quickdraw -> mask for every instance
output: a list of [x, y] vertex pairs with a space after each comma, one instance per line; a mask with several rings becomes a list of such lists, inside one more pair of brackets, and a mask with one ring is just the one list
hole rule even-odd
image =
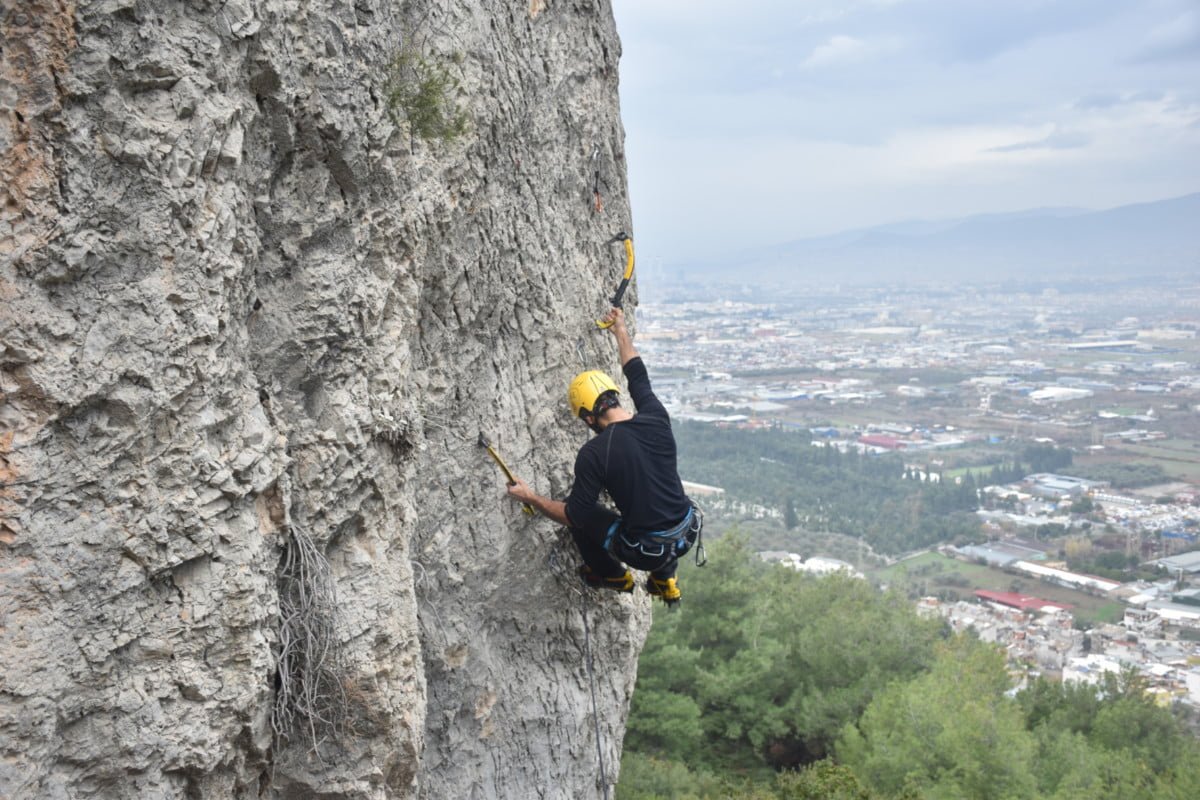
[[593, 193], [593, 209], [595, 213], [601, 213], [604, 209], [603, 202], [600, 190], [600, 172], [598, 156], [599, 156], [599, 148], [597, 145], [594, 149], [591, 159], [593, 163], [594, 170]]
[[[627, 288], [633, 273], [635, 260], [632, 239], [623, 231], [618, 233], [605, 244], [610, 244], [614, 242], [623, 242], [626, 255], [626, 264], [623, 276], [610, 302], [612, 308], [621, 308], [623, 295]], [[607, 329], [612, 323], [597, 319], [596, 324], [598, 328]]]

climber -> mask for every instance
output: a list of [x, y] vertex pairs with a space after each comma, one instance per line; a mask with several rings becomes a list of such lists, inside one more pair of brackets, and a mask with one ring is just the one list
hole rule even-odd
[[[613, 308], [602, 320], [617, 339], [620, 360], [637, 413], [620, 406], [618, 386], [602, 371], [586, 371], [574, 377], [567, 395], [572, 411], [598, 435], [583, 445], [576, 458], [573, 488], [565, 502], [540, 496], [519, 478], [507, 489], [511, 499], [530, 504], [546, 516], [568, 527], [583, 559], [580, 575], [589, 586], [632, 592], [635, 580], [626, 565], [650, 572], [645, 590], [672, 606], [680, 601], [681, 593], [675, 577], [678, 558], [694, 544], [701, 529], [701, 514], [684, 492], [676, 467], [676, 445], [667, 411], [652, 390], [645, 365], [633, 345], [620, 308]], [[607, 492], [621, 514], [597, 503], [601, 490]]]

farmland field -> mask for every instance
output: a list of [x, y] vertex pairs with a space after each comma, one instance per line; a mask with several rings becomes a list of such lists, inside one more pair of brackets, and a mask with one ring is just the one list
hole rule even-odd
[[1161, 467], [1168, 478], [1194, 482], [1200, 482], [1200, 443], [1193, 439], [1174, 439], [1161, 441], [1115, 445], [1095, 455], [1082, 456], [1077, 459], [1078, 464], [1085, 465], [1120, 462], [1122, 463], [1156, 465]]

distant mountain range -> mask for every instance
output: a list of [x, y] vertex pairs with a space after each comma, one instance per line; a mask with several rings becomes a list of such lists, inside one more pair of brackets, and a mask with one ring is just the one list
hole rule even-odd
[[686, 267], [689, 278], [742, 283], [750, 281], [801, 285], [812, 284], [917, 281], [975, 282], [999, 280], [1117, 278], [1188, 273], [1200, 275], [1200, 192], [1176, 198], [1097, 211], [1074, 208], [1046, 208], [1002, 214], [986, 214], [951, 220], [896, 223], [733, 253], [701, 264], [691, 263]]

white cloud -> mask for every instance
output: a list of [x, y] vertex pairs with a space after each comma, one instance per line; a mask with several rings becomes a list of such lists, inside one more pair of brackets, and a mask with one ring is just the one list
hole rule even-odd
[[1090, 141], [1090, 137], [1078, 131], [1070, 131], [1054, 129], [1050, 133], [1037, 138], [1019, 141], [991, 148], [987, 152], [994, 153], [1010, 153], [1028, 151], [1039, 151], [1073, 149], [1085, 147]]
[[1192, 9], [1171, 20], [1153, 28], [1145, 38], [1139, 57], [1143, 60], [1167, 59], [1181, 57], [1200, 57], [1200, 11]]
[[847, 35], [835, 35], [823, 44], [815, 48], [802, 63], [802, 67], [808, 69], [842, 65], [863, 60], [868, 56], [870, 49], [864, 41]]

